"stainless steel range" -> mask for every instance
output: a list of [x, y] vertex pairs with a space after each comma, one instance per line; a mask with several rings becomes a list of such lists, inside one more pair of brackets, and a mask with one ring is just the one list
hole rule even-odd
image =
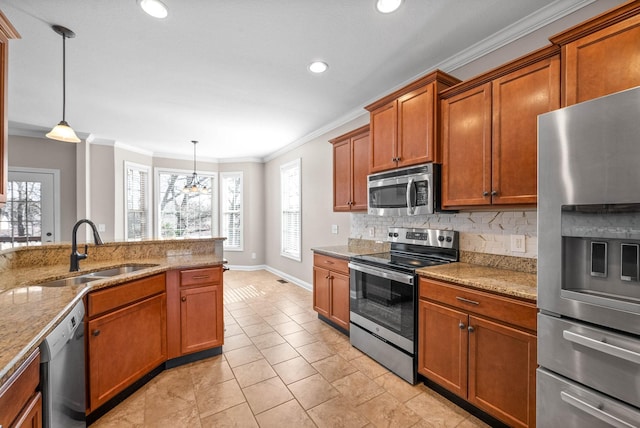
[[538, 294], [538, 362], [541, 366], [537, 372], [537, 421], [539, 427], [640, 427], [640, 233], [640, 87], [559, 110], [539, 117]]
[[458, 233], [454, 231], [411, 228], [388, 228], [388, 239], [391, 243], [391, 252], [351, 257], [350, 266], [350, 343], [411, 384], [416, 384], [416, 341], [418, 286], [416, 269], [431, 266], [454, 262], [458, 260]]

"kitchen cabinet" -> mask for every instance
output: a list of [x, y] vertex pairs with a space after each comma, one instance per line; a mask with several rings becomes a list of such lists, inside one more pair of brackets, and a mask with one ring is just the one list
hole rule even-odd
[[8, 72], [8, 60], [9, 40], [18, 38], [20, 37], [18, 33], [8, 20], [4, 14], [0, 11], [0, 208], [6, 203], [7, 193], [7, 184], [8, 162], [7, 152], [8, 148]]
[[562, 73], [563, 88], [562, 105], [567, 106], [638, 86], [640, 85], [640, 2], [625, 2], [616, 8], [595, 17], [550, 38], [553, 43], [562, 47], [563, 75]]
[[535, 427], [535, 371], [537, 366], [536, 309], [535, 304], [429, 279], [421, 278], [419, 282], [418, 347], [418, 372], [491, 415], [514, 427]]
[[39, 390], [40, 376], [40, 353], [36, 349], [0, 389], [0, 426], [5, 427], [25, 427], [38, 428], [42, 426], [42, 396]]
[[369, 172], [369, 124], [329, 141], [333, 146], [333, 211], [337, 212], [344, 211], [367, 211], [367, 176]]
[[437, 70], [421, 78], [366, 107], [370, 114], [370, 137], [369, 172], [372, 173], [429, 162], [439, 162], [438, 132], [437, 121], [439, 109], [437, 96], [440, 91], [461, 81], [454, 77]]
[[223, 298], [223, 270], [221, 265], [217, 267], [171, 271], [167, 273], [168, 313], [168, 358], [171, 359], [201, 351], [222, 346], [224, 341]]
[[560, 107], [560, 66], [557, 46], [549, 46], [442, 92], [442, 121], [443, 149], [442, 172], [442, 206], [448, 208], [499, 205], [524, 205], [537, 203], [537, 116]]
[[316, 253], [314, 254], [313, 281], [313, 308], [318, 314], [344, 330], [349, 330], [349, 273], [348, 262], [349, 261]]
[[88, 396], [88, 410], [92, 412], [132, 384], [164, 363], [167, 358], [166, 307], [165, 274], [160, 274], [92, 292], [87, 295], [87, 318], [85, 331], [87, 332]]

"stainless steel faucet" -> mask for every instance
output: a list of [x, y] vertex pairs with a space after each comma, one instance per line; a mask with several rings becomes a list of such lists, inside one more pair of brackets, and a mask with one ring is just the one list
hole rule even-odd
[[72, 233], [72, 252], [70, 256], [70, 272], [79, 271], [79, 261], [88, 257], [87, 250], [88, 252], [88, 246], [89, 245], [85, 244], [84, 254], [77, 252], [77, 231], [79, 226], [83, 223], [87, 223], [92, 229], [94, 240], [95, 245], [102, 245], [103, 242], [99, 235], [97, 228], [93, 222], [87, 219], [81, 219], [74, 225]]

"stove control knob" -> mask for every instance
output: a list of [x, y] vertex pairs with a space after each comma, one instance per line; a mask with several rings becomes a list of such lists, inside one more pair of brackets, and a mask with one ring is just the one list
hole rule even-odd
[[448, 242], [452, 242], [452, 238], [451, 237], [447, 237], [446, 240]]
[[391, 232], [389, 232], [388, 235], [389, 237], [393, 237], [393, 233]]
[[400, 235], [397, 233], [393, 233], [394, 238], [395, 237], [398, 237]]
[[445, 237], [441, 235], [439, 236], [438, 237], [438, 241], [439, 241], [441, 242], [445, 240]]

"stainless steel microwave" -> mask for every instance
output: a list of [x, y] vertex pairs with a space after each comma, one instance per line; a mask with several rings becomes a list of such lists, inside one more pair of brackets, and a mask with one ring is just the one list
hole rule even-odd
[[431, 163], [368, 175], [368, 214], [384, 216], [407, 216], [431, 214], [440, 210], [439, 200], [440, 188], [440, 165]]

